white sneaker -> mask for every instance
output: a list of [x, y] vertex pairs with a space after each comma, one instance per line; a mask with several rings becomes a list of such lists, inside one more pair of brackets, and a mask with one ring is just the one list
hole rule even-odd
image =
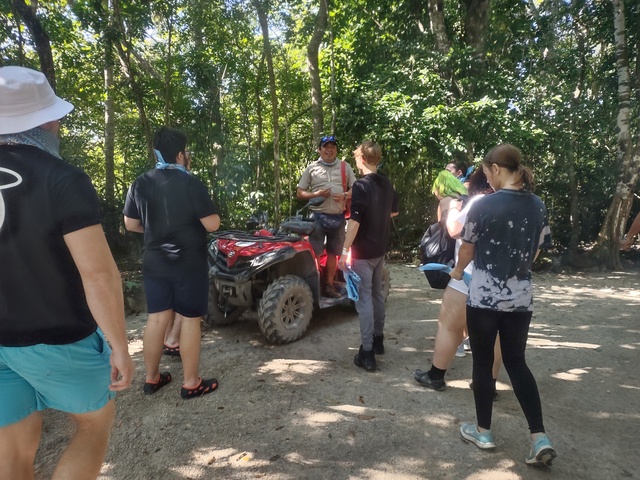
[[471, 352], [470, 342], [469, 341], [469, 337], [466, 337], [463, 341], [462, 343], [466, 352]]
[[466, 352], [464, 347], [464, 343], [461, 343], [457, 348], [457, 350], [455, 354], [456, 357], [462, 358], [466, 356]]

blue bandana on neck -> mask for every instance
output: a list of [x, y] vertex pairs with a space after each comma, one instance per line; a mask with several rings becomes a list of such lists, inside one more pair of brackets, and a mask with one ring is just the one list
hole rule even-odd
[[186, 168], [186, 167], [180, 164], [174, 163], [166, 163], [160, 151], [156, 149], [154, 149], [157, 159], [158, 160], [154, 168], [162, 170], [165, 169], [173, 169], [183, 171], [184, 173], [191, 174]]

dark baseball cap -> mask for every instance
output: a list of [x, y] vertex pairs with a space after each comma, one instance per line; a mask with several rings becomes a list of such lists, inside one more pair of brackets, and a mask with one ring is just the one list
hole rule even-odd
[[337, 141], [335, 136], [333, 135], [329, 135], [331, 136], [324, 136], [320, 138], [319, 144], [319, 148], [323, 146], [328, 143], [332, 143], [336, 145], [337, 147]]

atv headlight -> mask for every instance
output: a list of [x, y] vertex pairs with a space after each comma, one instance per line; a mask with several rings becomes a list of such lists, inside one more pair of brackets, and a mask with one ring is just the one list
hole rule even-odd
[[258, 267], [266, 264], [273, 260], [278, 254], [278, 252], [276, 251], [272, 251], [256, 257], [251, 261], [251, 266], [254, 267]]

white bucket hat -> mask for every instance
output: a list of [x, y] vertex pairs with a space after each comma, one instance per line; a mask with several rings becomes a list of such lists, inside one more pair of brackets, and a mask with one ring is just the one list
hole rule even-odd
[[58, 120], [73, 110], [72, 104], [56, 96], [43, 73], [28, 68], [15, 66], [0, 67], [0, 134], [10, 134], [23, 132], [51, 121]]

